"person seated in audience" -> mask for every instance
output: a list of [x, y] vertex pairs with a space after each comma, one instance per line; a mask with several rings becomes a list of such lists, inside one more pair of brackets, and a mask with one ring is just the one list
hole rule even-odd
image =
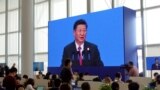
[[36, 78], [39, 79], [43, 79], [44, 77], [43, 73], [40, 71], [39, 71], [37, 76], [36, 74]]
[[137, 68], [133, 63], [132, 61], [129, 61], [128, 65], [129, 69], [128, 75], [133, 77], [134, 75], [134, 77], [139, 76], [139, 73]]
[[84, 81], [83, 76], [85, 75], [83, 73], [79, 73], [79, 76], [77, 80], [80, 81]]
[[35, 90], [34, 87], [34, 80], [35, 79], [29, 78], [25, 84], [24, 87], [25, 85], [25, 90]]
[[101, 82], [101, 81], [100, 77], [95, 77], [97, 78], [93, 78], [93, 81]]
[[84, 82], [83, 84], [82, 82], [81, 89], [84, 90], [92, 90], [90, 88], [90, 84], [88, 82]]
[[117, 72], [115, 75], [115, 80], [113, 81], [120, 83], [125, 83], [121, 80], [122, 78], [122, 76], [120, 72]]
[[155, 71], [153, 81], [156, 81], [156, 79], [159, 74], [156, 72]]
[[22, 82], [23, 80], [22, 84], [24, 85], [27, 81], [28, 79], [28, 75], [24, 74], [26, 75], [23, 75]]
[[64, 66], [61, 71], [60, 76], [61, 79], [63, 83], [67, 83], [71, 84], [71, 80], [73, 79], [73, 75], [71, 65], [72, 67], [72, 63], [70, 59], [66, 59], [64, 62], [63, 66], [64, 64]]
[[155, 62], [156, 63], [152, 64], [152, 70], [160, 70], [160, 67], [159, 58], [155, 58]]
[[50, 78], [51, 73], [49, 72], [48, 71], [44, 77], [44, 79], [45, 79], [49, 80]]
[[49, 82], [48, 83], [48, 87], [52, 87], [54, 82], [54, 80], [58, 78], [58, 75], [57, 74], [53, 74]]
[[107, 85], [111, 85], [112, 84], [112, 80], [107, 74], [102, 81], [104, 83]]
[[119, 90], [119, 84], [117, 82], [113, 82], [111, 85], [112, 90]]
[[17, 73], [17, 69], [15, 68], [11, 68], [9, 71], [8, 77], [7, 75], [3, 80], [3, 87], [7, 88], [5, 89], [8, 90], [15, 90], [16, 88], [16, 78], [15, 77]]
[[61, 85], [59, 90], [72, 90], [71, 85], [67, 83], [62, 83], [62, 85]]
[[126, 81], [126, 83], [129, 83], [133, 82], [133, 81], [129, 79], [129, 80]]
[[128, 89], [129, 90], [139, 90], [139, 84], [136, 82], [131, 82], [130, 84], [129, 82]]
[[21, 77], [17, 75], [16, 78], [16, 90], [19, 90], [19, 88], [24, 88], [24, 86], [20, 83], [21, 81]]
[[152, 82], [150, 84], [149, 82], [149, 87], [154, 89], [157, 85], [158, 79], [160, 79], [160, 74], [159, 76], [157, 72], [154, 73], [154, 78]]
[[59, 90], [61, 84], [61, 80], [59, 79], [54, 79], [53, 85], [51, 86], [54, 86], [50, 89], [48, 90]]

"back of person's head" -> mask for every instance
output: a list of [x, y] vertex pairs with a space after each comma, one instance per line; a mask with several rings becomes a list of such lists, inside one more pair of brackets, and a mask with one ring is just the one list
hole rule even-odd
[[117, 82], [113, 82], [111, 85], [112, 90], [119, 90], [119, 84]]
[[60, 90], [72, 90], [71, 87], [71, 85], [67, 83], [62, 83], [60, 87]]
[[90, 90], [90, 84], [87, 82], [84, 82], [84, 84], [83, 82], [81, 86], [82, 90]]
[[93, 81], [96, 81], [101, 82], [101, 79], [98, 77], [94, 78], [93, 77]]
[[139, 90], [139, 84], [136, 82], [131, 82], [130, 84], [129, 82], [128, 89], [131, 90]]
[[73, 30], [76, 30], [77, 26], [80, 25], [85, 25], [86, 26], [86, 30], [88, 26], [85, 20], [84, 19], [80, 19], [78, 20], [74, 23]]
[[23, 79], [28, 79], [28, 75], [24, 74], [26, 75], [23, 75]]
[[83, 79], [84, 74], [83, 73], [79, 73], [79, 78], [82, 79]]
[[160, 84], [160, 75], [157, 75], [156, 80], [157, 84]]
[[61, 83], [61, 80], [59, 79], [54, 79], [53, 85], [54, 84], [53, 86], [58, 87], [60, 87]]
[[30, 78], [29, 78], [25, 84], [25, 87], [30, 84], [30, 85], [34, 86], [34, 79]]
[[135, 64], [131, 61], [130, 60], [128, 64], [132, 66]]
[[133, 82], [133, 81], [129, 79], [129, 80], [126, 81], [126, 83], [129, 83]]
[[121, 78], [122, 77], [120, 72], [117, 72], [115, 75], [116, 78]]
[[10, 69], [9, 68], [9, 73], [17, 73], [17, 69], [13, 67]]
[[55, 80], [57, 77], [57, 75], [55, 74], [52, 75], [52, 80]]
[[71, 61], [68, 57], [66, 60], [65, 58], [64, 65], [64, 66], [68, 66], [71, 62]]
[[158, 72], [155, 72], [154, 75], [154, 77], [157, 77], [158, 76]]

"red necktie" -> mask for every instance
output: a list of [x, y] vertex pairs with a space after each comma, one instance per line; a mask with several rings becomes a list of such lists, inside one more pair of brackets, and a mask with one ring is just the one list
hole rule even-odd
[[82, 56], [81, 47], [80, 46], [78, 47], [79, 53], [79, 61], [81, 67], [82, 65]]

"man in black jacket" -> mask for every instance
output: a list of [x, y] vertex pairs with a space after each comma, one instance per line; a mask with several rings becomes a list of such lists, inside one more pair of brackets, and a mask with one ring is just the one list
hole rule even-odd
[[72, 63], [70, 59], [65, 59], [63, 68], [62, 69], [60, 75], [60, 77], [62, 81], [62, 83], [66, 83], [71, 84], [71, 81], [73, 77], [72, 68], [71, 69]]
[[[90, 67], [99, 66], [103, 66], [103, 64], [101, 60], [99, 51], [96, 45], [92, 43], [86, 41], [87, 28], [87, 24], [85, 20], [81, 19], [77, 20], [74, 24], [73, 30], [73, 34], [75, 38], [75, 40], [71, 43], [64, 47], [62, 62], [63, 65], [65, 59], [68, 58], [70, 58], [72, 61], [72, 65], [73, 67], [82, 66], [92, 66]], [[61, 66], [63, 66], [62, 64]]]

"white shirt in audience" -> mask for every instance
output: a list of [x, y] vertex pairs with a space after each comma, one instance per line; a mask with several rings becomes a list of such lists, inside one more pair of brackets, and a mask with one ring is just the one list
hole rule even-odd
[[31, 84], [27, 85], [28, 86], [24, 89], [27, 90], [35, 90]]

